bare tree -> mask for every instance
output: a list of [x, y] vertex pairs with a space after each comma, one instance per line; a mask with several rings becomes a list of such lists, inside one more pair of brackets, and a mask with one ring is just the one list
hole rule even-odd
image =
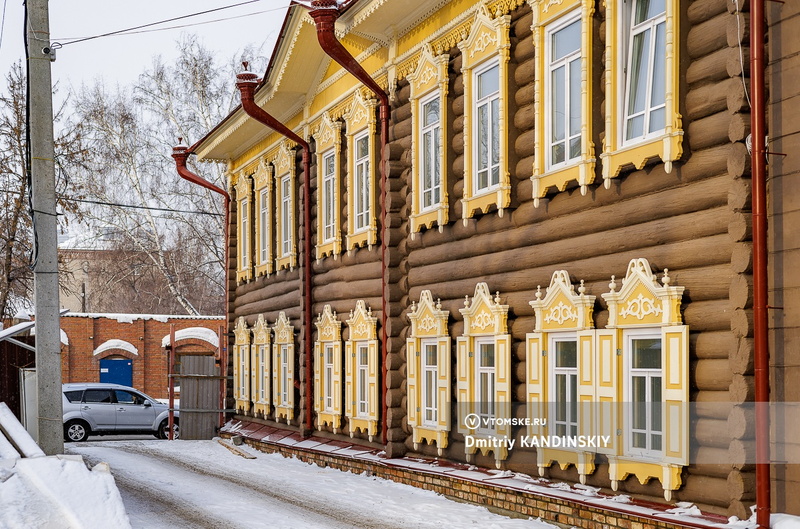
[[[13, 64], [6, 76], [6, 89], [0, 97], [0, 187], [6, 198], [0, 207], [0, 240], [4, 244], [0, 258], [0, 317], [12, 317], [20, 310], [32, 307], [33, 274], [31, 266], [31, 258], [35, 243], [29, 203], [30, 179], [26, 154], [27, 149], [26, 130], [26, 78], [21, 61]], [[81, 198], [81, 188], [78, 182], [68, 177], [69, 172], [65, 168], [81, 167], [85, 153], [82, 146], [81, 126], [60, 126], [55, 141], [58, 206], [60, 215], [59, 223], [63, 228], [69, 217], [77, 219], [78, 210], [75, 200]], [[64, 114], [64, 106], [55, 111], [55, 123], [60, 123]]]

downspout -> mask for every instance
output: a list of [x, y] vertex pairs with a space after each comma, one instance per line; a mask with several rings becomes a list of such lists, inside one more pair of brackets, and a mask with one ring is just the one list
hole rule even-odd
[[336, 0], [312, 0], [312, 8], [309, 13], [316, 25], [318, 40], [324, 52], [374, 93], [379, 100], [380, 140], [381, 161], [380, 166], [380, 184], [381, 232], [380, 236], [381, 254], [381, 328], [382, 358], [382, 404], [381, 431], [383, 445], [387, 444], [388, 433], [387, 376], [387, 323], [388, 319], [387, 296], [387, 270], [388, 266], [387, 251], [386, 221], [387, 217], [386, 197], [388, 170], [387, 172], [386, 148], [388, 141], [390, 106], [387, 94], [338, 40], [335, 34], [335, 23], [340, 14]]
[[[228, 349], [227, 336], [229, 313], [228, 281], [229, 273], [229, 231], [230, 195], [223, 189], [211, 183], [195, 174], [188, 169], [186, 163], [188, 156], [193, 153], [193, 147], [189, 148], [182, 144], [182, 138], [179, 138], [179, 145], [174, 147], [172, 156], [176, 163], [176, 168], [180, 177], [190, 182], [220, 194], [224, 197], [224, 251], [225, 325], [225, 332], [219, 332], [219, 355], [221, 376], [225, 377], [227, 372]], [[220, 385], [220, 404], [221, 410], [225, 409], [226, 398], [227, 394], [226, 379], [222, 377]], [[220, 411], [220, 427], [224, 426], [224, 410]], [[170, 346], [174, 348], [174, 338], [171, 338]], [[172, 387], [172, 379], [169, 386]], [[170, 433], [172, 430], [170, 425]]]
[[751, 4], [750, 19], [751, 84], [752, 96], [751, 121], [752, 147], [752, 223], [754, 294], [754, 344], [755, 352], [754, 365], [756, 412], [756, 520], [759, 527], [769, 528], [771, 504], [770, 492], [769, 395], [768, 302], [766, 193], [766, 157], [765, 74], [764, 45], [765, 41], [764, 0], [753, 0]]
[[313, 379], [312, 363], [313, 359], [312, 328], [313, 323], [312, 314], [312, 288], [311, 261], [312, 246], [311, 241], [311, 222], [310, 159], [310, 148], [308, 143], [292, 130], [265, 111], [255, 103], [254, 95], [260, 81], [254, 73], [247, 71], [248, 64], [244, 63], [245, 71], [237, 75], [236, 87], [240, 90], [242, 108], [252, 118], [301, 146], [304, 178], [303, 205], [304, 235], [303, 280], [306, 287], [306, 294], [303, 301], [305, 322], [304, 327], [304, 332], [306, 367], [305, 371], [306, 435], [310, 435], [313, 429], [313, 393], [312, 389]]

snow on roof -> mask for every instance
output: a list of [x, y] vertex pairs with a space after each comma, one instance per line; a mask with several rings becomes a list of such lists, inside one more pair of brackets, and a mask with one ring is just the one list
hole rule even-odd
[[120, 349], [131, 353], [138, 356], [138, 350], [135, 346], [128, 342], [123, 340], [117, 339], [111, 339], [106, 341], [95, 349], [93, 353], [95, 356], [105, 351], [115, 349]]
[[191, 319], [206, 320], [223, 320], [224, 316], [181, 315], [145, 314], [104, 313], [86, 313], [70, 312], [61, 316], [62, 318], [66, 317], [89, 318], [103, 318], [112, 319], [122, 323], [131, 323], [138, 320], [154, 320], [162, 323], [166, 323], [170, 320]]
[[6, 329], [0, 330], [0, 341], [1, 341], [9, 337], [12, 337], [35, 327], [35, 322], [31, 321], [27, 321], [15, 325]]
[[[64, 330], [60, 328], [60, 342], [65, 345], [69, 345], [69, 341], [68, 336]], [[36, 329], [34, 325], [31, 329], [30, 333], [31, 337], [36, 335]]]
[[[175, 331], [175, 340], [176, 342], [187, 339], [197, 339], [205, 341], [209, 343], [214, 347], [218, 347], [219, 343], [217, 333], [209, 329], [200, 327], [192, 327]], [[162, 340], [161, 346], [163, 347], [170, 345], [170, 336], [168, 333]]]

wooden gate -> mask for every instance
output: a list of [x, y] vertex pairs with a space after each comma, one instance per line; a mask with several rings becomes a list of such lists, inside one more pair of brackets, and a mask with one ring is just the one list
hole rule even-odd
[[187, 355], [180, 355], [179, 381], [180, 385], [180, 438], [188, 440], [211, 439], [216, 435], [216, 429], [218, 425], [220, 409], [219, 394], [219, 369], [215, 364], [215, 358], [211, 355]]

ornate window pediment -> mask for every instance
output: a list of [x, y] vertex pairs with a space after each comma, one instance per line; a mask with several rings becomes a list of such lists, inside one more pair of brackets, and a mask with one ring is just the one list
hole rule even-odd
[[345, 116], [348, 146], [347, 207], [348, 214], [346, 246], [347, 251], [363, 246], [372, 247], [377, 241], [376, 205], [377, 188], [375, 175], [379, 158], [376, 146], [376, 101], [364, 97], [359, 89], [353, 98], [351, 107]]
[[421, 442], [436, 443], [440, 456], [448, 445], [448, 436], [451, 426], [450, 419], [451, 357], [448, 327], [449, 311], [442, 310], [440, 300], [434, 304], [430, 290], [425, 290], [421, 292], [419, 304], [413, 303], [410, 309], [411, 333], [406, 342], [407, 396], [407, 413], [412, 432], [415, 450]]
[[585, 294], [585, 287], [582, 280], [577, 294], [570, 280], [568, 272], [564, 270], [554, 272], [549, 286], [546, 290], [546, 294], [542, 297], [541, 287], [537, 287], [536, 300], [529, 302], [530, 306], [535, 310], [536, 318], [536, 332], [571, 331], [581, 330], [593, 327], [592, 315], [595, 301], [595, 296]]
[[499, 291], [493, 299], [486, 283], [481, 282], [477, 284], [475, 292], [471, 302], [468, 295], [465, 298], [464, 307], [460, 311], [464, 318], [464, 333], [472, 336], [504, 334], [507, 332], [507, 314], [509, 306], [500, 304]]
[[465, 222], [479, 212], [485, 213], [492, 207], [496, 208], [500, 216], [511, 203], [508, 132], [510, 99], [508, 77], [508, 65], [510, 54], [510, 15], [503, 15], [493, 19], [487, 7], [482, 4], [476, 13], [468, 37], [457, 45], [462, 53], [462, 68], [465, 98], [464, 121], [464, 188], [462, 202], [462, 216]]
[[415, 71], [408, 76], [411, 88], [411, 105], [415, 123], [412, 133], [412, 140], [416, 157], [412, 166], [412, 211], [410, 217], [410, 230], [412, 238], [423, 227], [431, 228], [435, 223], [441, 231], [449, 219], [448, 186], [447, 177], [448, 173], [447, 146], [449, 126], [447, 97], [449, 80], [448, 73], [449, 54], [434, 55], [431, 45], [426, 44], [423, 48]]
[[342, 364], [341, 321], [337, 319], [337, 313], [331, 310], [331, 306], [326, 304], [316, 323], [318, 340], [315, 344], [314, 365], [314, 388], [315, 396], [314, 401], [318, 419], [318, 426], [330, 425], [335, 434], [341, 427], [342, 405]]
[[346, 322], [349, 329], [349, 338], [345, 344], [345, 414], [348, 420], [351, 438], [359, 431], [366, 433], [371, 441], [377, 433], [379, 401], [378, 366], [378, 341], [376, 337], [376, 328], [377, 318], [372, 315], [372, 311], [366, 307], [364, 300], [358, 300], [354, 311], [351, 311], [350, 317]]
[[341, 164], [341, 138], [342, 122], [332, 119], [329, 113], [325, 111], [313, 135], [316, 141], [317, 181], [317, 212], [317, 235], [316, 256], [318, 260], [331, 254], [335, 259], [341, 251], [342, 239], [340, 226]]
[[609, 314], [608, 328], [638, 326], [671, 325], [681, 325], [680, 305], [684, 287], [670, 286], [670, 278], [665, 268], [662, 280], [663, 285], [659, 284], [656, 277], [651, 270], [649, 262], [644, 258], [632, 260], [629, 264], [626, 275], [618, 293], [615, 275], [609, 285], [611, 292], [601, 295], [608, 302]]

